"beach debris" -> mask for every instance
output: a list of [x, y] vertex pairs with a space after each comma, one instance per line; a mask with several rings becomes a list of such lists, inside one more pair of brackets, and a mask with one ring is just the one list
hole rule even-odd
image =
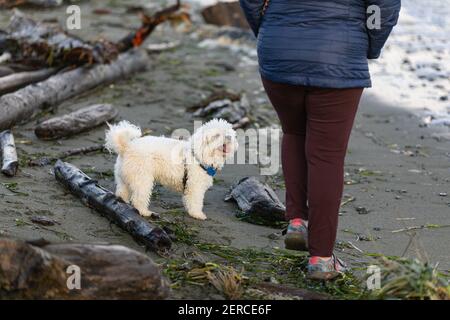
[[369, 241], [367, 242], [375, 241], [381, 239], [379, 236], [366, 235], [366, 234], [357, 233], [356, 236], [356, 240], [359, 241]]
[[257, 223], [257, 221], [267, 222], [271, 223], [285, 221], [285, 207], [278, 198], [274, 191], [266, 184], [264, 184], [254, 177], [245, 177], [236, 182], [230, 189], [229, 193], [225, 196], [224, 201], [229, 201], [234, 200], [242, 212], [248, 219], [243, 219], [249, 222]]
[[360, 206], [356, 207], [355, 206], [355, 210], [356, 210], [358, 214], [364, 215], [369, 213], [369, 210], [367, 208]]
[[98, 64], [89, 68], [86, 66], [62, 73], [57, 74], [41, 82], [27, 86], [12, 93], [6, 94], [0, 97], [0, 130], [5, 130], [22, 121], [27, 120], [38, 111], [47, 107], [56, 105], [70, 98], [78, 95], [94, 88], [100, 85], [106, 84], [126, 77], [136, 72], [144, 70], [148, 61], [148, 56], [143, 50], [130, 50], [129, 52], [122, 54], [114, 61], [109, 64]]
[[208, 105], [218, 100], [223, 100], [227, 99], [233, 101], [233, 102], [238, 101], [241, 99], [240, 95], [227, 90], [217, 90], [212, 92], [209, 96], [204, 99], [203, 99], [198, 103], [193, 105], [186, 109], [191, 112], [193, 112], [197, 111], [197, 110], [206, 108]]
[[391, 231], [393, 233], [407, 232], [410, 231], [424, 229], [433, 229], [450, 227], [450, 225], [444, 225], [430, 224], [426, 224], [424, 225], [416, 226], [412, 226], [404, 228]]
[[35, 71], [27, 71], [15, 73], [0, 77], [0, 95], [14, 91], [27, 85], [33, 83], [41, 81], [46, 79], [57, 72], [57, 68], [46, 68], [48, 69], [43, 69]]
[[376, 258], [375, 264], [381, 267], [381, 289], [371, 291], [371, 298], [380, 299], [413, 300], [450, 300], [450, 289], [447, 278], [437, 270], [437, 268], [430, 265], [417, 259], [411, 259], [381, 256]]
[[[204, 118], [208, 120], [215, 118], [220, 118], [224, 119], [233, 124], [234, 128], [239, 128], [244, 126], [250, 123], [250, 118], [249, 120], [248, 114], [250, 110], [250, 104], [246, 95], [244, 94], [238, 98], [240, 100], [234, 100], [235, 97], [225, 91], [224, 94], [229, 96], [233, 98], [233, 100], [227, 98], [218, 100], [212, 100], [210, 95], [206, 100], [210, 101], [206, 106], [198, 108], [193, 114], [196, 117], [200, 117]], [[204, 105], [204, 101], [200, 104]]]
[[28, 165], [31, 166], [44, 166], [49, 165], [55, 162], [59, 159], [63, 160], [64, 159], [73, 156], [79, 155], [83, 155], [94, 152], [102, 151], [106, 150], [105, 149], [104, 145], [100, 144], [102, 145], [95, 145], [87, 147], [78, 148], [72, 149], [65, 151], [54, 157], [43, 157], [36, 159], [31, 159], [28, 161]]
[[56, 224], [61, 224], [55, 220], [50, 218], [46, 216], [34, 216], [29, 219], [34, 223], [39, 224], [45, 226], [52, 226]]
[[8, 239], [0, 239], [0, 251], [2, 258], [0, 262], [0, 290], [3, 298], [16, 299], [81, 299], [85, 300], [96, 299], [163, 299], [168, 297], [169, 293], [168, 281], [162, 276], [160, 268], [146, 255], [121, 245], [64, 243], [58, 244], [52, 244], [42, 239], [35, 241], [25, 242]]
[[18, 10], [15, 10], [8, 27], [0, 33], [0, 42], [2, 46], [2, 51], [10, 54], [10, 61], [21, 64], [44, 67], [78, 65], [98, 63], [108, 63], [116, 59], [119, 54], [141, 45], [159, 24], [176, 18], [181, 5], [179, 0], [176, 4], [161, 10], [150, 16], [140, 12], [142, 23], [140, 27], [117, 42], [112, 42], [105, 39], [100, 39], [94, 42], [88, 42], [66, 32], [57, 24], [38, 22], [27, 16]]
[[82, 108], [76, 111], [62, 116], [49, 119], [39, 124], [35, 129], [35, 133], [38, 138], [46, 140], [51, 140], [69, 136], [85, 131], [98, 126], [116, 117], [119, 111], [109, 104], [98, 104]]
[[180, 47], [180, 41], [173, 41], [169, 42], [157, 43], [152, 43], [147, 46], [146, 48], [147, 52], [152, 53], [159, 53], [165, 51], [171, 50], [177, 48], [179, 45]]
[[343, 199], [341, 201], [340, 207], [343, 207], [349, 203], [355, 201], [356, 199], [356, 198], [348, 194], [345, 194], [343, 197]]
[[0, 133], [0, 146], [2, 158], [2, 163], [1, 172], [5, 175], [9, 177], [13, 177], [16, 173], [18, 169], [18, 161], [16, 149], [14, 141], [14, 136], [10, 130], [6, 130]]
[[203, 18], [206, 23], [221, 26], [229, 26], [236, 27], [244, 29], [248, 29], [250, 28], [243, 13], [238, 1], [233, 1], [231, 2], [219, 2], [213, 5], [204, 8], [201, 12]]
[[0, 0], [0, 8], [12, 8], [20, 6], [28, 6], [43, 7], [47, 8], [60, 6], [65, 1], [63, 0]]
[[58, 160], [54, 166], [55, 178], [67, 188], [72, 193], [81, 199], [85, 205], [98, 211], [108, 219], [113, 222], [133, 236], [135, 240], [143, 244], [149, 249], [155, 251], [169, 249], [171, 245], [171, 239], [164, 230], [158, 227], [151, 225], [147, 220], [140, 216], [138, 211], [132, 206], [124, 202], [110, 191], [104, 188], [76, 167], [69, 163]]

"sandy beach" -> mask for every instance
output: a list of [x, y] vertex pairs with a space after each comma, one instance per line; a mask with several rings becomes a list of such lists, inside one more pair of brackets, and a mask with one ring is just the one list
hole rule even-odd
[[[44, 238], [53, 242], [80, 242], [121, 244], [145, 252], [142, 248], [126, 233], [84, 205], [56, 182], [51, 166], [31, 167], [26, 164], [29, 159], [55, 155], [62, 151], [103, 143], [105, 126], [69, 138], [51, 142], [39, 140], [34, 133], [35, 126], [44, 119], [96, 103], [111, 103], [120, 111], [116, 121], [124, 119], [141, 126], [143, 130], [152, 135], [169, 135], [178, 128], [193, 129], [193, 116], [185, 109], [200, 101], [214, 89], [220, 88], [247, 94], [251, 104], [251, 118], [258, 127], [278, 127], [278, 122], [261, 85], [251, 41], [241, 39], [227, 43], [244, 45], [226, 48], [216, 44], [226, 42], [227, 37], [217, 40], [217, 28], [195, 25], [187, 31], [181, 26], [174, 30], [168, 25], [160, 26], [150, 38], [148, 44], [179, 40], [179, 46], [172, 50], [150, 55], [147, 70], [136, 75], [68, 101], [41, 114], [28, 123], [15, 127], [14, 132], [21, 166], [16, 178], [0, 177], [0, 236], [22, 239]], [[336, 251], [355, 268], [372, 261], [368, 253], [419, 258], [436, 266], [443, 271], [450, 271], [450, 140], [446, 138], [449, 128], [445, 126], [427, 126], [414, 110], [408, 110], [377, 96], [376, 88], [366, 91], [362, 99], [348, 149], [343, 205], [341, 211]], [[257, 176], [272, 186], [284, 202], [284, 191], [281, 170], [274, 176], [261, 176], [257, 165], [228, 165], [217, 177], [215, 185], [208, 191], [205, 202], [205, 212], [209, 218], [205, 222], [193, 220], [183, 212], [180, 196], [158, 186], [150, 208], [174, 223], [186, 227], [195, 237], [197, 242], [221, 244], [240, 249], [255, 248], [269, 252], [283, 247], [283, 239], [279, 234], [281, 229], [247, 223], [236, 218], [237, 206], [222, 200], [233, 182], [245, 176]], [[110, 15], [95, 15], [93, 8], [102, 8], [101, 0], [81, 4], [84, 16], [79, 36], [92, 39], [99, 35], [114, 40], [127, 33], [127, 28], [140, 24], [133, 13], [123, 13], [125, 1], [115, 1]], [[101, 152], [67, 159], [110, 190], [114, 189], [113, 167], [116, 156]], [[187, 242], [174, 242], [174, 249], [169, 258], [149, 252], [145, 253], [167, 268], [168, 261], [182, 259], [194, 251]], [[203, 297], [222, 298], [209, 291], [181, 289], [173, 291], [173, 297], [190, 298]], [[39, 215], [47, 216], [59, 222], [54, 226], [45, 227], [31, 223], [30, 218]], [[25, 11], [38, 19], [55, 16], [55, 11]], [[0, 27], [5, 27], [9, 18], [8, 12], [0, 12]], [[63, 9], [56, 9], [60, 20], [64, 21]], [[215, 259], [205, 253], [205, 259]]]

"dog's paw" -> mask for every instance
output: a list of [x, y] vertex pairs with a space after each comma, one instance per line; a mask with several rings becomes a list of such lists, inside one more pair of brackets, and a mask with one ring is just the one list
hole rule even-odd
[[139, 210], [139, 214], [144, 217], [151, 217], [157, 215], [156, 213], [155, 215], [155, 213], [148, 210]]
[[201, 220], [206, 220], [207, 218], [207, 217], [204, 213], [200, 212], [201, 213], [190, 213], [190, 216], [196, 219]]

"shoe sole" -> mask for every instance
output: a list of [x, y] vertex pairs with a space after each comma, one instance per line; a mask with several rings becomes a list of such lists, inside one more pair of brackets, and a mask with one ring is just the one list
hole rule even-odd
[[307, 278], [314, 280], [323, 280], [325, 281], [334, 279], [341, 275], [341, 273], [336, 271], [324, 272], [316, 271], [312, 271], [314, 272], [310, 272], [307, 274]]
[[307, 242], [303, 235], [297, 234], [287, 234], [284, 241], [285, 243], [285, 248], [291, 250], [303, 251], [307, 251], [308, 249]]

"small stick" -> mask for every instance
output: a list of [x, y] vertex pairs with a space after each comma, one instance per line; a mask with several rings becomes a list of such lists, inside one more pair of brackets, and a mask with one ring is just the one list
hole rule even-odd
[[365, 252], [356, 246], [350, 241], [347, 242], [356, 250], [361, 253], [363, 253]]
[[391, 231], [391, 233], [396, 233], [408, 231], [424, 229], [437, 228], [441, 228], [450, 227], [450, 225], [423, 225], [421, 226], [414, 226], [408, 227], [401, 229]]
[[9, 129], [0, 133], [0, 147], [2, 151], [2, 165], [1, 172], [7, 176], [12, 177], [16, 174], [18, 167], [18, 161], [16, 149], [12, 132]]

